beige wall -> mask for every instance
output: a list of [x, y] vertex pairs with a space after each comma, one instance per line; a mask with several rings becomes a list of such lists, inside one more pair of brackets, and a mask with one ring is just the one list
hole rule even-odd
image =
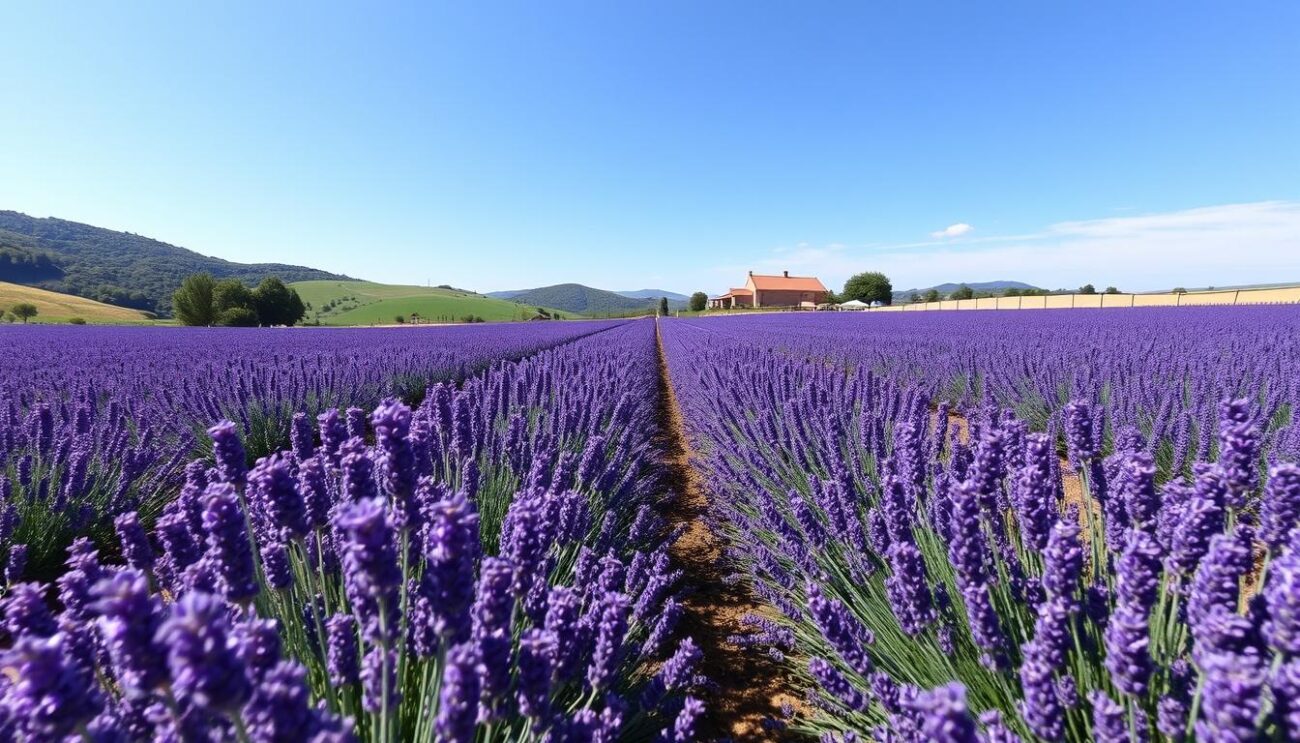
[[878, 308], [874, 311], [900, 309], [907, 311], [995, 309], [1127, 308], [1132, 307], [1234, 305], [1277, 303], [1300, 303], [1300, 286], [1282, 288], [1230, 290], [1176, 294], [1170, 293], [1161, 294], [1067, 295], [985, 298], [966, 300], [951, 300], [903, 305], [898, 308]]

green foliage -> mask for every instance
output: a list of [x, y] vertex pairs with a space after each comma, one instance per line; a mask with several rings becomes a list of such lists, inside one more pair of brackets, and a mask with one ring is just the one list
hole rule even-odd
[[938, 288], [931, 288], [924, 293], [923, 298], [924, 302], [934, 302], [941, 301], [942, 298]]
[[972, 288], [966, 284], [962, 284], [957, 289], [953, 291], [949, 298], [955, 300], [972, 299], [974, 296], [974, 292]]
[[394, 320], [396, 324], [406, 324], [406, 317], [400, 314], [395, 316]]
[[696, 292], [691, 295], [689, 302], [689, 310], [696, 312], [702, 311], [707, 307], [708, 297], [706, 293], [702, 292]]
[[1009, 297], [1016, 297], [1024, 295], [1024, 290], [1014, 287], [1005, 289], [1002, 296]]
[[34, 304], [25, 302], [15, 303], [10, 309], [10, 312], [24, 323], [38, 314], [38, 309]]
[[240, 327], [251, 327], [259, 325], [293, 325], [305, 316], [306, 308], [298, 294], [276, 277], [265, 277], [256, 290], [251, 290], [237, 279], [227, 279], [217, 282], [209, 274], [196, 274], [186, 278], [173, 297], [173, 305], [177, 318], [185, 325], [218, 325]]
[[909, 302], [914, 304], [922, 301], [920, 292], [912, 292], [909, 296]]
[[1183, 294], [1187, 293], [1187, 288], [1181, 287], [1175, 287], [1172, 291], [1172, 293], [1179, 294]]
[[0, 243], [0, 281], [15, 283], [32, 283], [44, 281], [56, 281], [64, 274], [52, 257], [46, 253]]
[[1091, 283], [1086, 284], [1079, 288], [1078, 293], [1084, 295], [1094, 295], [1097, 293], [1095, 288]]
[[213, 291], [213, 303], [218, 314], [234, 309], [241, 308], [256, 309], [254, 301], [253, 291], [238, 279], [223, 279], [216, 284]]
[[258, 318], [263, 325], [280, 326], [292, 326], [301, 320], [306, 314], [306, 307], [296, 291], [287, 287], [278, 277], [271, 276], [263, 279], [256, 290], [252, 293], [253, 303]]
[[846, 282], [841, 297], [845, 301], [856, 299], [865, 303], [880, 302], [887, 305], [892, 304], [892, 285], [887, 277], [883, 273], [877, 272], [865, 272], [854, 275]]
[[255, 310], [247, 307], [233, 307], [220, 313], [217, 320], [217, 324], [228, 327], [257, 327], [259, 318]]
[[217, 278], [235, 278], [247, 284], [273, 274], [287, 281], [347, 278], [315, 269], [282, 264], [240, 264], [201, 255], [183, 248], [127, 232], [119, 232], [59, 219], [37, 219], [14, 211], [0, 211], [0, 252], [9, 258], [0, 257], [0, 279], [34, 285], [120, 306], [153, 311], [168, 317], [173, 310], [172, 296], [189, 274], [206, 273]]
[[484, 318], [474, 315], [466, 315], [461, 318], [461, 323], [481, 323], [486, 322]]
[[200, 273], [186, 277], [179, 288], [173, 294], [173, 311], [181, 324], [191, 326], [206, 326], [214, 324], [217, 318], [217, 312], [214, 301], [216, 282], [210, 274]]
[[1103, 293], [1108, 294], [1120, 294], [1120, 290], [1114, 286], [1108, 286]]
[[87, 321], [83, 318], [79, 317], [73, 317], [68, 320], [69, 324], [78, 325], [86, 325]]
[[659, 309], [658, 311], [661, 316], [669, 316], [669, 306], [668, 301], [666, 297], [661, 297], [659, 301]]

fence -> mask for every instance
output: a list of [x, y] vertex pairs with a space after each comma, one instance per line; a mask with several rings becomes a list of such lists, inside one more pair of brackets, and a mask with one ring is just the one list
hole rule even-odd
[[1285, 303], [1300, 303], [1300, 286], [1288, 287], [1151, 294], [1062, 294], [1041, 296], [993, 297], [908, 304], [873, 308], [868, 311], [987, 310], [1157, 307], [1220, 305], [1239, 305]]

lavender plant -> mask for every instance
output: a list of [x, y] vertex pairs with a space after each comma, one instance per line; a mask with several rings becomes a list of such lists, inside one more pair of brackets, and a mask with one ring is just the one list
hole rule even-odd
[[[727, 527], [736, 574], [781, 615], [750, 620], [762, 631], [737, 639], [770, 656], [781, 657], [808, 688], [807, 708], [793, 727], [826, 740], [1245, 740], [1294, 738], [1291, 627], [1293, 549], [1300, 546], [1289, 381], [1230, 353], [1254, 332], [1219, 335], [1213, 361], [1158, 358], [1052, 378], [1056, 358], [1035, 357], [1021, 345], [987, 349], [1026, 357], [1025, 365], [995, 373], [989, 355], [948, 334], [931, 341], [884, 338], [888, 330], [993, 326], [989, 318], [967, 321], [949, 314], [910, 325], [904, 320], [855, 319], [852, 334], [833, 336], [852, 321], [790, 316], [726, 321], [669, 321], [662, 324], [671, 376], [712, 490], [712, 521]], [[1181, 432], [1150, 423], [1185, 414], [1213, 430], [1210, 444], [1185, 453], [1181, 468], [1161, 464]], [[958, 348], [974, 386], [954, 398], [941, 357], [934, 369], [911, 363], [918, 351], [943, 343]], [[1145, 375], [1185, 374], [1183, 389], [1230, 391], [1205, 419], [1203, 397], [1166, 397]], [[1026, 403], [1048, 380], [1074, 397], [1026, 422], [1001, 403]], [[1266, 383], [1253, 398], [1238, 397], [1234, 379]], [[1235, 317], [1272, 317], [1292, 327], [1297, 314], [1278, 310]], [[1280, 339], [1277, 359], [1300, 360], [1295, 343]], [[1032, 331], [1041, 320], [1005, 320], [1010, 329]], [[880, 350], [845, 342], [865, 336], [882, 340]], [[1207, 345], [1183, 332], [1167, 345]], [[1200, 368], [1216, 369], [1208, 383], [1193, 375]], [[1115, 324], [1151, 320], [1143, 312]], [[901, 346], [903, 359], [881, 358]]]
[[250, 467], [237, 426], [225, 421], [211, 428], [214, 464], [191, 463], [179, 495], [165, 506], [151, 536], [132, 512], [116, 520], [124, 564], [109, 564], [84, 537], [74, 544], [58, 586], [13, 582], [0, 605], [12, 644], [4, 663], [14, 671], [0, 681], [0, 729], [6, 739], [170, 739], [271, 741], [522, 740], [686, 739], [702, 712], [694, 692], [699, 651], [675, 632], [677, 572], [668, 565], [665, 528], [650, 517], [657, 484], [648, 463], [655, 384], [651, 327], [636, 323], [517, 362], [500, 364], [461, 385], [437, 383], [414, 410], [394, 398], [385, 400], [370, 414], [323, 412], [316, 435], [297, 430], [290, 449], [260, 458]]

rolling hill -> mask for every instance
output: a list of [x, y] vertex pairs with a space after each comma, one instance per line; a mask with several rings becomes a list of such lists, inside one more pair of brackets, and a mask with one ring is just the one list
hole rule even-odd
[[205, 271], [218, 278], [236, 278], [250, 285], [272, 274], [287, 282], [328, 279], [339, 280], [347, 277], [307, 267], [274, 263], [242, 264], [202, 255], [187, 249], [127, 232], [120, 232], [55, 218], [36, 218], [17, 212], [0, 210], [0, 280], [36, 286], [125, 307], [152, 311], [164, 317], [171, 314], [171, 296], [186, 275]]
[[[416, 313], [424, 322], [457, 322], [470, 315], [489, 321], [527, 320], [537, 314], [535, 308], [462, 290], [416, 286], [390, 285], [354, 280], [337, 281], [303, 281], [290, 284], [310, 307], [306, 321], [327, 325], [350, 326], [360, 325], [393, 324], [399, 315], [408, 320]], [[551, 311], [553, 315], [568, 316], [564, 313]]]
[[31, 303], [37, 307], [38, 315], [28, 323], [65, 323], [74, 318], [80, 318], [91, 324], [151, 324], [151, 319], [142, 311], [105, 304], [73, 295], [59, 293], [34, 287], [0, 281], [0, 311], [6, 311], [17, 303]]
[[[640, 290], [624, 293], [598, 289], [575, 283], [566, 283], [532, 289], [489, 292], [488, 296], [507, 300], [521, 304], [555, 308], [577, 314], [590, 315], [611, 315], [628, 314], [653, 310], [661, 297], [668, 297], [670, 309], [685, 309], [688, 299], [679, 294], [658, 290]], [[633, 294], [645, 294], [646, 296], [630, 296]]]
[[662, 297], [666, 297], [671, 302], [681, 302], [685, 303], [689, 301], [689, 296], [665, 290], [655, 289], [640, 289], [642, 290], [616, 291], [614, 293], [630, 298], [649, 299], [657, 300]]
[[[1031, 289], [1038, 288], [1026, 283], [1017, 281], [998, 280], [985, 282], [963, 282], [976, 292], [984, 291], [997, 293], [1011, 288], [1022, 289]], [[960, 287], [961, 283], [948, 282], [931, 287], [894, 291], [893, 296], [895, 302], [906, 301], [913, 292], [923, 295], [932, 288], [936, 290], [945, 298]]]
[[[626, 314], [652, 310], [658, 301], [658, 297], [650, 298], [635, 298], [574, 283], [566, 283], [526, 290], [490, 293], [491, 296], [530, 306], [550, 307], [577, 314], [590, 315], [609, 315]], [[670, 307], [677, 309], [684, 306], [683, 302], [670, 302]]]

